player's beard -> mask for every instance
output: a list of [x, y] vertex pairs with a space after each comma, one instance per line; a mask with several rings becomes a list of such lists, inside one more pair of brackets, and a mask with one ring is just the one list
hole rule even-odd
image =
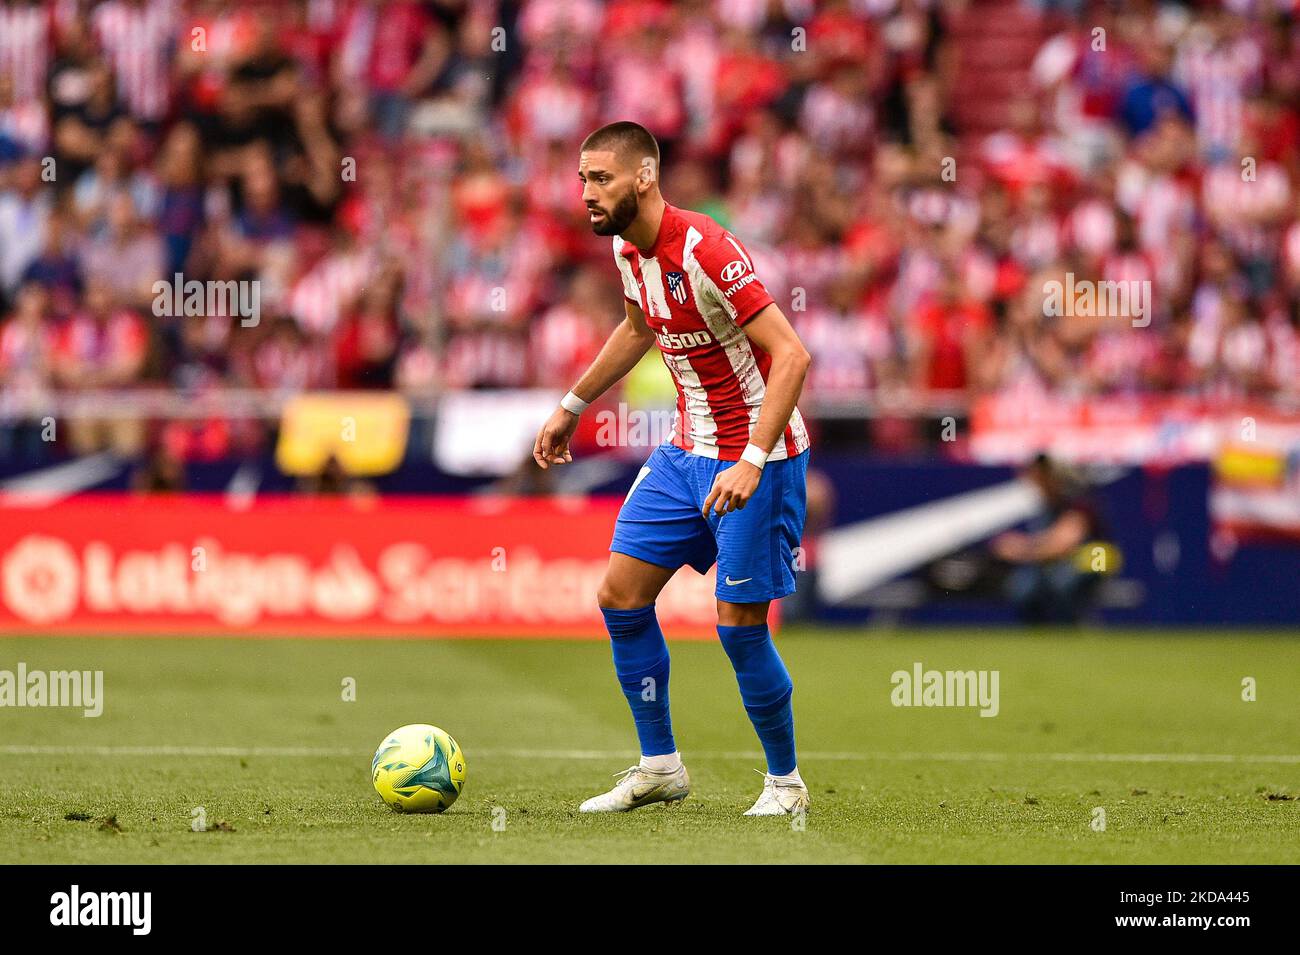
[[639, 199], [635, 187], [631, 187], [617, 202], [612, 210], [597, 209], [606, 215], [601, 221], [592, 224], [592, 230], [596, 235], [605, 236], [610, 236], [622, 233], [634, 222], [639, 212]]

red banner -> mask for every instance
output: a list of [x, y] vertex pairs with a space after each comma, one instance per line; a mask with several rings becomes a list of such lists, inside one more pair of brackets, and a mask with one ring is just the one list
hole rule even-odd
[[[230, 506], [222, 496], [142, 496], [99, 494], [81, 496], [46, 506], [23, 506], [12, 498], [0, 505], [0, 632], [34, 634], [181, 634], [192, 635], [605, 637], [595, 595], [606, 566], [618, 499], [588, 499], [576, 502], [490, 498], [338, 498], [266, 497], [243, 509]], [[660, 620], [670, 637], [715, 637], [714, 576], [683, 569], [656, 602]]]
[[970, 456], [981, 464], [1019, 464], [1041, 451], [1065, 461], [1084, 463], [1140, 464], [1155, 463], [1170, 466], [1187, 462], [1212, 460], [1227, 443], [1291, 442], [1300, 431], [1300, 412], [1280, 409], [1261, 402], [1226, 402], [1188, 396], [1064, 397], [1009, 393], [982, 397], [972, 406]]

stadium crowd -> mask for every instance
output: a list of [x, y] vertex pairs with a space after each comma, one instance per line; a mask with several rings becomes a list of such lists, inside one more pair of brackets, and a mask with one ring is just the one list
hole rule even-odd
[[[661, 140], [668, 201], [713, 215], [744, 239], [764, 280], [814, 353], [808, 403], [940, 395], [960, 402], [980, 393], [1104, 395], [1168, 392], [1300, 398], [1300, 32], [1293, 3], [1235, 0], [1222, 4], [944, 2], [937, 0], [520, 0], [294, 0], [276, 3], [217, 0], [0, 1], [0, 373], [10, 441], [52, 393], [153, 388], [196, 399], [219, 390], [399, 389], [418, 399], [449, 389], [569, 386], [622, 315], [608, 242], [590, 235], [576, 177], [576, 147], [588, 130], [614, 118], [639, 120]], [[1007, 96], [989, 129], [962, 121], [972, 96], [959, 66], [972, 29], [1005, 11], [1041, 30], [1021, 88]], [[1151, 283], [1149, 316], [1045, 315], [1043, 283], [1065, 277]], [[156, 281], [257, 281], [260, 317], [250, 324], [228, 313], [157, 315]], [[215, 456], [259, 437], [217, 417], [173, 426], [166, 438], [185, 456]], [[140, 450], [158, 438], [142, 421], [82, 422], [71, 436], [76, 450]]]

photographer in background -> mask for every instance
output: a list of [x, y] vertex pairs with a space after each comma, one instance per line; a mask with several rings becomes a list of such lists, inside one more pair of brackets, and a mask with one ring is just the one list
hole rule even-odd
[[1079, 623], [1103, 575], [1116, 570], [1112, 546], [1102, 543], [1106, 535], [1097, 504], [1089, 488], [1066, 477], [1055, 463], [1044, 454], [1039, 454], [1026, 467], [1021, 476], [1032, 482], [1042, 495], [1044, 508], [1025, 531], [1011, 531], [997, 536], [990, 544], [990, 555], [1012, 566], [1004, 581], [1004, 593], [1027, 623]]

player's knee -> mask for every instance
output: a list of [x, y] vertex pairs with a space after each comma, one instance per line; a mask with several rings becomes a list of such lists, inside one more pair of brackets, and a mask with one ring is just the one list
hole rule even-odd
[[728, 602], [720, 599], [716, 601], [719, 625], [725, 626], [757, 626], [767, 623], [770, 602], [752, 603], [745, 604]]
[[602, 609], [611, 610], [631, 610], [646, 606], [651, 601], [644, 598], [643, 594], [638, 593], [633, 589], [606, 579], [599, 587], [597, 597], [598, 606]]

